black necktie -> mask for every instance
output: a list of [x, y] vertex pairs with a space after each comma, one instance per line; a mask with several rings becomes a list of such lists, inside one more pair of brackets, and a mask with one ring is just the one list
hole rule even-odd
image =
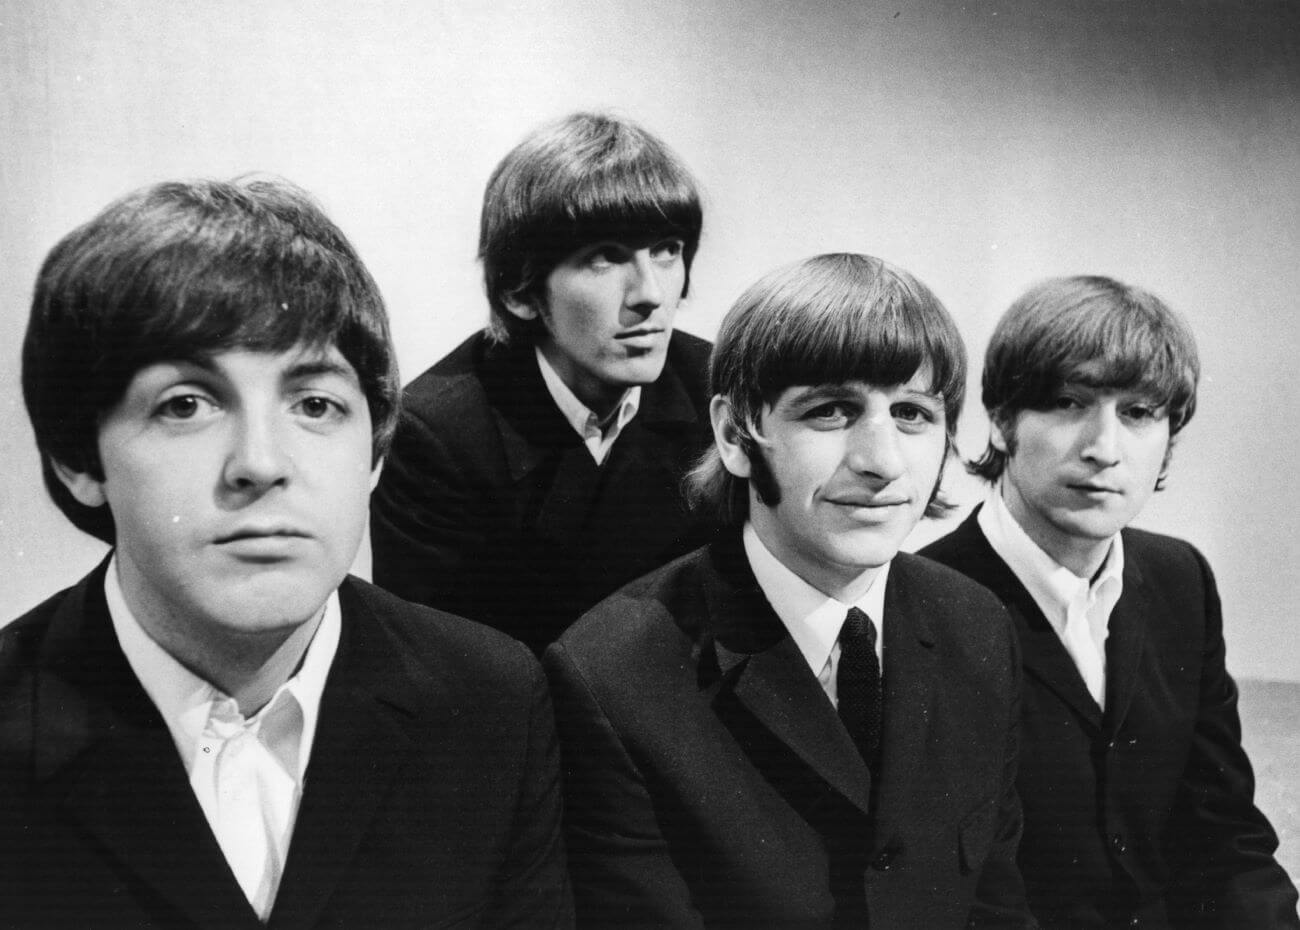
[[841, 649], [837, 674], [838, 713], [874, 776], [878, 774], [878, 764], [881, 733], [883, 695], [881, 671], [875, 648], [876, 630], [870, 618], [860, 609], [854, 607], [849, 609], [839, 637]]

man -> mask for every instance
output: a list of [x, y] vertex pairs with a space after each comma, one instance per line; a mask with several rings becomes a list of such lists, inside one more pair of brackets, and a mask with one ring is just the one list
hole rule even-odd
[[524, 641], [539, 652], [588, 607], [624, 583], [704, 542], [702, 523], [689, 515], [679, 490], [683, 474], [709, 441], [705, 385], [708, 343], [673, 330], [700, 237], [702, 214], [694, 180], [662, 142], [633, 122], [581, 112], [533, 132], [496, 167], [484, 196], [479, 246], [492, 322], [409, 385], [394, 446], [375, 494], [371, 529], [374, 580], [399, 595], [488, 623]]
[[1021, 818], [1014, 792], [1017, 663], [1009, 620], [991, 595], [947, 569], [897, 551], [923, 513], [940, 509], [937, 488], [963, 398], [965, 352], [953, 322], [936, 298], [911, 275], [867, 255], [822, 255], [766, 276], [742, 296], [723, 322], [711, 363], [713, 448], [691, 477], [697, 494], [716, 509], [727, 528], [717, 541], [623, 588], [573, 626], [544, 656], [555, 696], [566, 782], [566, 825], [580, 926], [705, 927], [865, 926], [899, 928], [1029, 925], [1014, 854]]
[[493, 631], [414, 605], [346, 576], [363, 534], [372, 479], [394, 425], [398, 383], [381, 296], [350, 244], [304, 193], [280, 181], [253, 180], [158, 184], [117, 201], [55, 246], [39, 274], [23, 356], [23, 387], [50, 493], [71, 521], [114, 546], [101, 566], [0, 632], [0, 925], [16, 927], [286, 927], [565, 926], [572, 920], [559, 829], [558, 760], [544, 676], [528, 650]]
[[1013, 304], [998, 325], [986, 353], [982, 396], [992, 424], [988, 450], [972, 470], [993, 483], [988, 498], [958, 529], [922, 552], [965, 573], [998, 595], [1013, 614], [1022, 649], [1025, 674], [1019, 782], [1026, 823], [1019, 859], [1035, 915], [1046, 927], [1295, 928], [1296, 891], [1273, 857], [1278, 838], [1253, 803], [1253, 775], [1241, 746], [1236, 687], [1226, 670], [1219, 598], [1209, 566], [1199, 552], [1180, 540], [1128, 528], [1166, 476], [1173, 440], [1194, 414], [1199, 366], [1194, 340], [1186, 324], [1154, 295], [1105, 277], [1069, 277], [1039, 283]]

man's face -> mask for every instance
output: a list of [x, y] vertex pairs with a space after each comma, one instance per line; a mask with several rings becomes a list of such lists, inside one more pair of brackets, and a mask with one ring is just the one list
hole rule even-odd
[[205, 643], [277, 643], [315, 615], [346, 573], [356, 553], [366, 522], [372, 471], [371, 423], [366, 399], [353, 368], [334, 348], [273, 353], [238, 350], [219, 352], [207, 360], [156, 363], [137, 371], [120, 402], [102, 417], [98, 445], [104, 478], [101, 482], [85, 474], [64, 474], [64, 481], [83, 504], [108, 503], [116, 525], [116, 554], [124, 597], [135, 615], [156, 641], [179, 658], [202, 662]]
[[1171, 438], [1166, 410], [1142, 394], [1067, 383], [1048, 410], [1024, 410], [1015, 417], [1013, 443], [994, 430], [994, 445], [1009, 454], [1001, 491], [1012, 515], [1031, 538], [1053, 558], [1082, 577], [1091, 576], [1104, 558], [1110, 539], [1133, 520], [1154, 492]]
[[851, 601], [865, 591], [878, 568], [891, 560], [923, 514], [938, 482], [946, 452], [945, 409], [941, 397], [930, 392], [930, 372], [925, 366], [905, 384], [881, 387], [860, 382], [787, 388], [764, 413], [759, 424], [759, 454], [763, 454], [780, 493], [775, 505], [762, 504], [750, 483], [750, 519], [761, 540], [782, 563], [825, 594]]
[[660, 376], [686, 277], [682, 240], [671, 236], [644, 248], [613, 241], [597, 242], [579, 249], [564, 258], [547, 277], [542, 307], [511, 304], [510, 310], [525, 319], [540, 313], [545, 331], [538, 343], [545, 356], [573, 393], [597, 414], [606, 413], [629, 386], [651, 384]]

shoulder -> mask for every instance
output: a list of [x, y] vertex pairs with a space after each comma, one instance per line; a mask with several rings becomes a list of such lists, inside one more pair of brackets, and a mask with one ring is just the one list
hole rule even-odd
[[918, 550], [918, 554], [932, 560], [951, 566], [959, 566], [973, 554], [987, 548], [987, 542], [977, 522], [977, 517], [980, 507], [978, 507], [950, 532]]
[[1175, 537], [1130, 527], [1123, 530], [1121, 534], [1126, 562], [1132, 561], [1144, 570], [1153, 570], [1159, 572], [1185, 572], [1198, 574], [1208, 569], [1208, 562], [1200, 551], [1189, 542]]
[[75, 594], [77, 587], [70, 587], [59, 592], [7, 624], [0, 629], [0, 683], [11, 681], [34, 663], [48, 632], [53, 617]]
[[670, 340], [668, 354], [671, 363], [683, 365], [691, 371], [706, 370], [712, 349], [712, 343], [704, 339], [678, 329], [673, 332]]
[[677, 375], [693, 399], [705, 397], [707, 393], [708, 381], [708, 367], [713, 344], [706, 340], [680, 330], [675, 330], [670, 338], [666, 367]]
[[644, 674], [647, 669], [664, 660], [674, 663], [691, 654], [707, 610], [706, 590], [710, 573], [708, 548], [704, 547], [687, 554], [629, 583], [591, 608], [561, 636], [556, 647], [576, 664], [611, 680], [630, 675]]
[[889, 584], [905, 590], [911, 598], [933, 609], [965, 611], [971, 613], [1000, 615], [1003, 611], [1001, 603], [993, 592], [961, 572], [924, 554], [899, 553], [891, 563]]
[[961, 572], [923, 556], [900, 553], [892, 562], [886, 592], [887, 618], [889, 609], [902, 610], [922, 619], [937, 640], [964, 644], [977, 652], [990, 651], [1001, 654], [1014, 634], [1010, 614], [1001, 599], [990, 590]]
[[351, 612], [355, 621], [374, 624], [392, 638], [403, 656], [430, 672], [441, 688], [463, 683], [477, 690], [530, 691], [540, 678], [540, 667], [535, 657], [522, 643], [493, 628], [443, 611], [406, 601], [381, 588], [350, 575], [340, 587], [340, 597], [346, 619]]
[[449, 422], [464, 416], [466, 410], [477, 408], [487, 409], [487, 398], [483, 380], [485, 366], [493, 355], [491, 344], [486, 334], [481, 331], [470, 336], [448, 354], [409, 383], [404, 390], [402, 400], [404, 417], [413, 417], [428, 423]]

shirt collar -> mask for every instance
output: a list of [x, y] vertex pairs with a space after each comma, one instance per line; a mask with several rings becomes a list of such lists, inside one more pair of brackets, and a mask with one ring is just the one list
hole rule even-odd
[[543, 381], [562, 415], [592, 452], [598, 463], [602, 461], [606, 453], [627, 423], [631, 421], [638, 411], [642, 388], [638, 385], [626, 389], [611, 415], [603, 421], [580, 400], [576, 396], [555, 370], [540, 348], [535, 346], [534, 351]]
[[[104, 589], [110, 616], [121, 648], [133, 672], [165, 721], [187, 771], [191, 771], [198, 745], [214, 706], [229, 698], [224, 693], [185, 667], [148, 635], [127, 605], [118, 580], [116, 559], [113, 555], [105, 576]], [[336, 589], [326, 600], [323, 617], [296, 673], [280, 687], [263, 709], [271, 708], [286, 696], [292, 697], [299, 706], [302, 722], [301, 733], [297, 735], [294, 764], [295, 776], [300, 783], [310, 757], [326, 679], [337, 652], [341, 631], [341, 613]]]
[[818, 676], [827, 665], [849, 608], [856, 606], [869, 616], [877, 628], [877, 654], [881, 654], [883, 641], [884, 597], [890, 562], [880, 568], [867, 591], [855, 603], [847, 604], [826, 595], [812, 586], [777, 559], [764, 544], [751, 523], [747, 521], [742, 534], [745, 551], [756, 580], [772, 608], [789, 632], [814, 674]]
[[993, 485], [977, 517], [978, 524], [997, 555], [1011, 567], [1059, 634], [1064, 630], [1069, 605], [1079, 599], [1086, 606], [1089, 596], [1102, 600], [1107, 616], [1121, 594], [1124, 557], [1122, 537], [1118, 533], [1113, 537], [1102, 565], [1093, 579], [1081, 578], [1057, 562], [1024, 531], [1006, 506], [999, 482]]

